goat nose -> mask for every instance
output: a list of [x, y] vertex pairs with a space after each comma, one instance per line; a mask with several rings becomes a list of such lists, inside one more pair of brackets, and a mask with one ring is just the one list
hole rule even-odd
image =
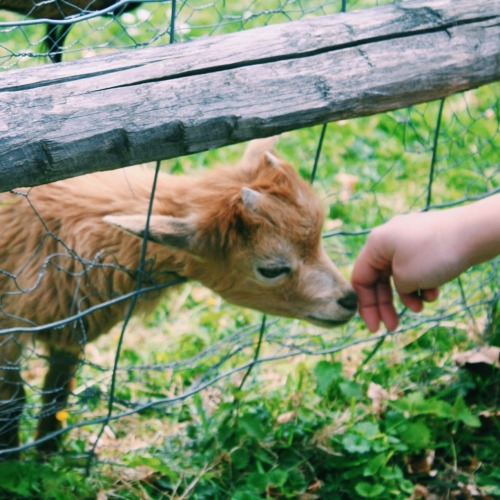
[[338, 299], [337, 298], [337, 303], [341, 306], [350, 311], [354, 311], [357, 309], [358, 303], [358, 299], [356, 293], [353, 291], [349, 291], [343, 296]]

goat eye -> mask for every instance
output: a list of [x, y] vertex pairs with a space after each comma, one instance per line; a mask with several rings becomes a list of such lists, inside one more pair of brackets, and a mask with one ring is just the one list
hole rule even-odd
[[291, 268], [287, 266], [280, 266], [278, 267], [271, 267], [267, 268], [263, 267], [258, 267], [257, 272], [263, 277], [267, 279], [274, 279], [288, 274], [291, 272]]

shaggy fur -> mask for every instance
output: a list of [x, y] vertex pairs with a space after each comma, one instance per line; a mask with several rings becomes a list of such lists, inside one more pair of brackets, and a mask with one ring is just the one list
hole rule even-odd
[[[304, 319], [323, 326], [334, 326], [350, 319], [356, 308], [356, 300], [349, 284], [340, 275], [324, 252], [321, 243], [323, 216], [321, 205], [309, 185], [302, 180], [290, 165], [268, 152], [270, 141], [254, 141], [237, 167], [226, 167], [195, 177], [159, 175], [149, 232], [145, 268], [139, 271], [142, 241], [154, 172], [138, 167], [92, 174], [0, 196], [0, 328], [7, 329], [47, 324], [79, 313], [108, 300], [135, 290], [140, 272], [143, 287], [182, 277], [199, 281], [231, 302], [272, 314]], [[18, 447], [18, 420], [23, 407], [24, 395], [19, 364], [23, 344], [42, 342], [49, 352], [51, 361], [45, 382], [42, 414], [38, 429], [41, 450], [49, 451], [57, 449], [57, 440], [46, 437], [61, 427], [54, 414], [65, 405], [76, 365], [86, 343], [106, 332], [124, 317], [130, 302], [124, 301], [84, 316], [61, 328], [44, 330], [35, 334], [14, 332], [0, 335], [0, 450]], [[137, 310], [153, 308], [161, 293], [150, 293], [139, 301]]]

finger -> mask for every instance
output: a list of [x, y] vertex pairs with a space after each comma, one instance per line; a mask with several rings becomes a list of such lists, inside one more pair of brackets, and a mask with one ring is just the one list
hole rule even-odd
[[[391, 327], [396, 327], [398, 322], [396, 313], [392, 304], [392, 295], [388, 276], [390, 273], [390, 262], [373, 255], [372, 249], [369, 245], [365, 245], [356, 260], [352, 273], [351, 282], [358, 295], [360, 315], [371, 332], [376, 332], [379, 328], [383, 313], [388, 323]], [[378, 288], [381, 280], [383, 284], [380, 297]], [[383, 302], [382, 307], [380, 301], [381, 297]]]
[[403, 303], [406, 306], [416, 313], [418, 313], [422, 311], [424, 307], [424, 302], [433, 302], [438, 298], [439, 294], [439, 288], [434, 288], [430, 289], [426, 289], [416, 292], [409, 294], [398, 292]]
[[398, 292], [401, 300], [403, 304], [414, 312], [418, 313], [422, 311], [423, 307], [423, 298], [416, 293], [404, 293]]
[[390, 261], [383, 259], [374, 255], [372, 249], [369, 245], [365, 245], [361, 250], [354, 264], [351, 277], [352, 286], [360, 286], [368, 288], [373, 288], [380, 279], [380, 277], [390, 274]]
[[422, 290], [422, 297], [425, 302], [432, 302], [436, 300], [439, 296], [439, 288], [430, 288], [432, 289], [428, 289]]
[[380, 318], [379, 311], [377, 306], [373, 306], [367, 307], [360, 309], [360, 315], [367, 327], [370, 332], [375, 333], [379, 329], [380, 323]]
[[399, 321], [397, 313], [394, 307], [392, 290], [391, 285], [389, 280], [380, 281], [376, 286], [376, 291], [379, 315], [380, 318], [387, 328], [389, 330], [393, 330], [397, 328]]
[[379, 314], [377, 296], [376, 297], [375, 287], [368, 287], [353, 283], [353, 286], [358, 296], [359, 312], [363, 320], [371, 332], [375, 332], [379, 329], [380, 318]]

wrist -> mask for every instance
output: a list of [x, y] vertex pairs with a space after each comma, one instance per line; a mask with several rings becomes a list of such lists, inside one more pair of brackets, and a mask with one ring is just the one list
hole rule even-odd
[[483, 199], [474, 203], [452, 209], [455, 213], [455, 223], [454, 230], [459, 256], [463, 261], [465, 270], [472, 266], [489, 260], [500, 254], [500, 193]]

